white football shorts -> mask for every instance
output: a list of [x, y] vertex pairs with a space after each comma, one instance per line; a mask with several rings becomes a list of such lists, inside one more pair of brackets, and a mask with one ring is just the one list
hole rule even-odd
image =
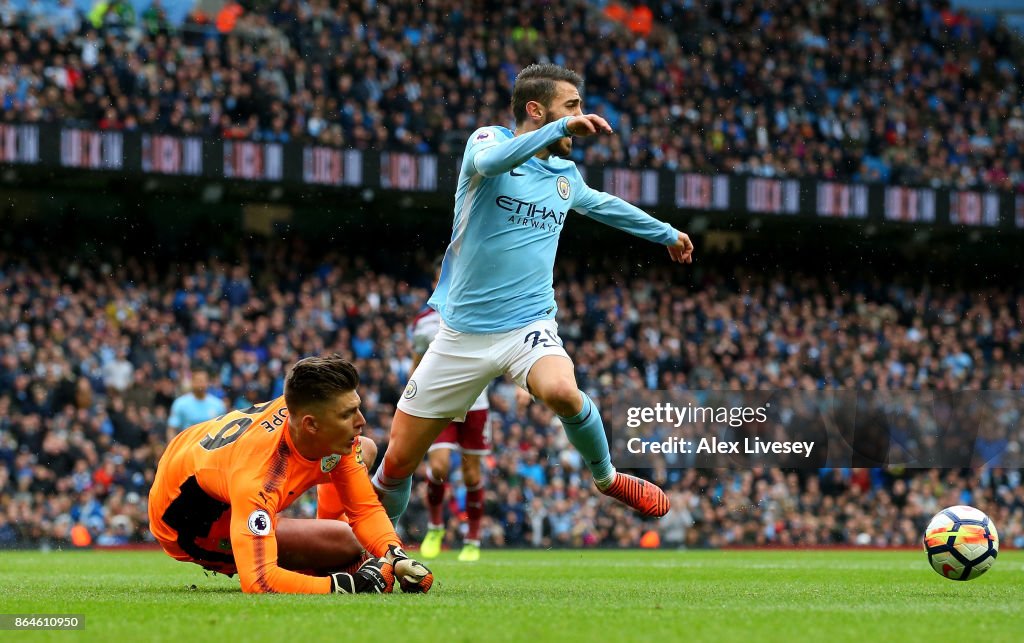
[[527, 377], [533, 365], [542, 357], [556, 355], [569, 358], [557, 333], [557, 323], [553, 320], [539, 320], [523, 328], [496, 334], [474, 334], [457, 332], [442, 322], [440, 329], [412, 376], [398, 405], [398, 409], [413, 416], [425, 418], [450, 418], [461, 421], [485, 387], [495, 378], [508, 372], [519, 386], [527, 390]]

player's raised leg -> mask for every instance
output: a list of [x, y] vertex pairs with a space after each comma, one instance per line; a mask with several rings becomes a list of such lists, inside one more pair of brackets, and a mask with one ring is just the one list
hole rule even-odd
[[[428, 559], [437, 557], [440, 553], [445, 535], [444, 504], [449, 477], [451, 446], [436, 443], [429, 448], [428, 459], [427, 501], [429, 514], [427, 534], [421, 545], [421, 556]], [[454, 423], [450, 423], [445, 431], [453, 429]]]
[[609, 447], [600, 412], [595, 403], [583, 392], [578, 389], [571, 360], [566, 357], [557, 355], [546, 355], [535, 362], [530, 369], [527, 379], [530, 392], [542, 401], [558, 415], [570, 441], [581, 454], [598, 487], [603, 493], [628, 505], [643, 515], [659, 517], [668, 512], [669, 502], [663, 491], [654, 484], [629, 475], [616, 472], [611, 463]]

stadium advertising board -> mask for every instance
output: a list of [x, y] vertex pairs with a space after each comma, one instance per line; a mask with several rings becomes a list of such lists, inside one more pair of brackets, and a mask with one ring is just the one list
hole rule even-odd
[[728, 176], [720, 175], [713, 176], [691, 173], [675, 175], [675, 185], [674, 204], [679, 208], [702, 210], [726, 210], [730, 208], [730, 181]]
[[885, 188], [885, 220], [918, 223], [933, 223], [936, 219], [936, 190], [899, 187], [894, 186]]
[[992, 193], [984, 193], [961, 191], [951, 191], [949, 195], [950, 209], [949, 215], [951, 224], [996, 227], [999, 222], [999, 195]]
[[34, 125], [0, 125], [0, 163], [19, 164], [36, 164], [40, 162], [39, 127]]
[[302, 157], [302, 183], [331, 186], [344, 186], [357, 187], [363, 184], [363, 174], [362, 170], [363, 158], [362, 152], [358, 150], [348, 150], [322, 146], [303, 146]]
[[[0, 124], [0, 166], [58, 168], [76, 171], [121, 171], [134, 174], [218, 180], [324, 186], [328, 188], [377, 188], [385, 190], [450, 194], [455, 188], [462, 162], [460, 156], [367, 151], [309, 144], [207, 139], [130, 131], [96, 131], [42, 124]], [[913, 224], [947, 224], [976, 227], [1024, 229], [1024, 198], [1008, 193], [846, 183], [808, 179], [772, 178], [673, 172], [673, 170], [580, 166], [580, 174], [592, 187], [608, 192], [648, 210], [673, 210], [685, 213], [758, 214]]]
[[283, 179], [283, 148], [281, 144], [271, 143], [262, 143], [247, 141], [225, 141], [223, 148], [223, 170], [224, 178], [263, 181], [279, 181]]
[[65, 167], [94, 170], [124, 170], [124, 137], [122, 133], [106, 131], [102, 132], [77, 129], [62, 129], [60, 133], [60, 164]]
[[422, 191], [426, 192], [439, 190], [437, 157], [432, 155], [417, 155], [406, 153], [381, 153], [380, 158], [380, 187], [386, 189], [393, 189], [403, 191]]
[[855, 185], [830, 182], [817, 183], [815, 211], [818, 216], [847, 219], [867, 219], [869, 209], [868, 204], [869, 187], [865, 185]]
[[203, 151], [202, 140], [196, 137], [180, 138], [162, 135], [142, 135], [141, 140], [141, 166], [143, 172], [179, 176], [200, 176], [203, 172]]
[[631, 203], [642, 206], [653, 206], [659, 202], [659, 177], [657, 172], [653, 170], [637, 170], [622, 168], [610, 168], [605, 170], [602, 190], [606, 192], [617, 196]]
[[781, 180], [757, 178], [747, 178], [746, 183], [746, 202], [747, 210], [751, 213], [780, 214], [792, 215], [800, 212], [800, 185], [798, 180]]

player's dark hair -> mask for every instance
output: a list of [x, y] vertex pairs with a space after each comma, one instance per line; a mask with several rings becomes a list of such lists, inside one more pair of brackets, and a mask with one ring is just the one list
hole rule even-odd
[[562, 81], [572, 83], [578, 91], [582, 91], [583, 79], [576, 72], [557, 65], [536, 63], [528, 66], [520, 72], [515, 81], [512, 96], [512, 109], [516, 124], [523, 123], [527, 119], [526, 106], [528, 102], [535, 101], [546, 106], [550, 104], [557, 94], [557, 82]]
[[358, 373], [353, 365], [338, 354], [333, 354], [321, 357], [317, 356], [304, 358], [295, 364], [286, 378], [284, 393], [286, 404], [289, 409], [304, 409], [331, 400], [336, 396], [356, 389], [359, 383]]

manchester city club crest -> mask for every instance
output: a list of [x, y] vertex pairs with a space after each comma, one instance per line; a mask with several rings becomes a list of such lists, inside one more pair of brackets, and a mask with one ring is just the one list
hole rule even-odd
[[556, 182], [557, 190], [560, 197], [564, 200], [568, 200], [570, 195], [570, 183], [567, 178], [563, 176], [559, 176]]
[[414, 380], [410, 380], [408, 383], [403, 396], [407, 399], [411, 399], [416, 395], [417, 391], [417, 386]]

